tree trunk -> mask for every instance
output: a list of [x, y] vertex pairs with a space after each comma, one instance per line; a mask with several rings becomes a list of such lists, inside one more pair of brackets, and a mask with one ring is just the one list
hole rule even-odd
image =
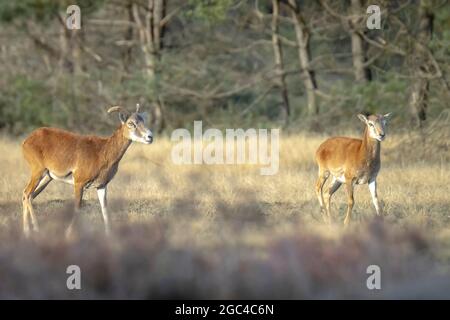
[[148, 80], [152, 87], [153, 101], [153, 108], [156, 109], [152, 111], [152, 124], [156, 126], [156, 131], [161, 131], [164, 125], [163, 116], [163, 104], [159, 92], [159, 87], [158, 83], [160, 74], [159, 64], [161, 55], [161, 50], [163, 46], [162, 37], [164, 30], [164, 26], [161, 25], [161, 20], [164, 19], [167, 0], [148, 0], [147, 5], [145, 9], [144, 22], [142, 20], [137, 3], [133, 3], [133, 15], [139, 30], [139, 37], [142, 51], [144, 55], [145, 66], [145, 70]]
[[415, 46], [415, 50], [412, 56], [412, 61], [411, 65], [413, 69], [412, 75], [413, 75], [410, 91], [409, 104], [411, 112], [413, 116], [413, 120], [417, 125], [418, 127], [422, 127], [423, 123], [426, 119], [426, 111], [428, 102], [429, 80], [421, 76], [420, 71], [422, 69], [426, 69], [427, 61], [427, 54], [421, 45], [427, 46], [432, 37], [433, 27], [433, 21], [434, 17], [433, 13], [429, 7], [429, 1], [421, 0], [418, 11], [419, 19], [419, 28], [417, 36], [417, 42]]
[[352, 51], [353, 67], [355, 79], [358, 82], [365, 82], [370, 81], [371, 76], [369, 68], [365, 66], [366, 58], [366, 47], [363, 38], [359, 33], [364, 31], [360, 30], [361, 16], [365, 14], [365, 10], [363, 8], [360, 0], [351, 0], [351, 12], [352, 16], [351, 21], [351, 26], [350, 30]]
[[[133, 4], [132, 0], [128, 0], [126, 7], [128, 16], [128, 20], [130, 24], [127, 29], [124, 37], [127, 42], [130, 42], [132, 41], [134, 36], [132, 22], [134, 21], [133, 14]], [[125, 72], [129, 72], [129, 66], [132, 60], [132, 50], [133, 46], [131, 44], [127, 43], [126, 46], [127, 46], [122, 54], [122, 58], [123, 68]]]
[[72, 66], [73, 64], [73, 73], [76, 75], [80, 75], [82, 71], [82, 58], [81, 51], [82, 31], [80, 30], [70, 30], [69, 33], [69, 38]]
[[282, 117], [286, 123], [287, 122], [290, 114], [290, 107], [289, 102], [288, 91], [285, 79], [282, 49], [281, 42], [278, 35], [279, 30], [278, 26], [279, 14], [279, 0], [272, 0], [272, 21], [271, 25], [272, 33], [272, 42], [274, 53], [275, 70], [279, 76], [276, 81], [276, 86], [281, 90], [281, 94], [283, 102], [281, 112], [282, 110]]
[[83, 32], [82, 30], [71, 30], [67, 29], [65, 22], [65, 17], [62, 13], [58, 13], [57, 17], [60, 23], [59, 42], [59, 59], [58, 57], [59, 72], [65, 71], [67, 70], [71, 73], [77, 75], [81, 74], [82, 68], [82, 63], [81, 44], [83, 40], [82, 36]]
[[291, 11], [293, 23], [294, 23], [298, 49], [298, 54], [301, 71], [301, 75], [307, 95], [307, 99], [308, 115], [314, 115], [319, 113], [315, 90], [317, 89], [317, 85], [314, 72], [310, 66], [310, 38], [310, 34], [299, 8], [297, 5], [296, 0], [289, 0], [289, 7]]
[[64, 71], [67, 67], [67, 57], [68, 47], [67, 32], [65, 26], [61, 26], [59, 32], [59, 45], [60, 53], [58, 61], [58, 72], [60, 73]]

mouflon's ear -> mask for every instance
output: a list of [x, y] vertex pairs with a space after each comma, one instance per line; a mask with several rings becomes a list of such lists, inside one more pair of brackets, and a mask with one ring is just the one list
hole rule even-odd
[[366, 116], [362, 114], [359, 114], [357, 115], [358, 117], [362, 122], [367, 123], [367, 121], [368, 121]]
[[389, 120], [392, 114], [392, 112], [388, 113], [384, 115], [383, 116], [384, 119]]
[[126, 122], [126, 121], [130, 115], [130, 114], [127, 110], [120, 106], [114, 106], [110, 108], [109, 108], [107, 112], [110, 113], [115, 112], [119, 112], [119, 118], [122, 124]]

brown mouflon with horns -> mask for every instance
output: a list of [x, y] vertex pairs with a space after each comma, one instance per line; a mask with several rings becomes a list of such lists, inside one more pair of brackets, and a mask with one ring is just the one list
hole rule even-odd
[[107, 113], [118, 112], [122, 124], [111, 136], [106, 138], [92, 135], [86, 136], [54, 128], [40, 128], [34, 131], [26, 138], [22, 144], [23, 155], [31, 170], [31, 177], [23, 193], [23, 227], [25, 235], [28, 236], [30, 231], [30, 224], [28, 215], [30, 215], [34, 232], [38, 230], [38, 225], [31, 202], [53, 180], [65, 182], [74, 185], [75, 201], [75, 215], [67, 231], [70, 233], [78, 210], [81, 206], [83, 191], [87, 186], [94, 186], [97, 191], [105, 226], [105, 230], [108, 235], [110, 231], [109, 219], [107, 211], [107, 186], [117, 172], [119, 163], [132, 141], [136, 141], [146, 144], [151, 144], [153, 140], [152, 132], [145, 126], [144, 115], [139, 112], [139, 105], [137, 105], [136, 111], [131, 113], [119, 106], [111, 107]]
[[[376, 179], [381, 166], [380, 157], [380, 146], [386, 135], [386, 124], [391, 113], [384, 115], [371, 115], [367, 117], [361, 114], [357, 116], [365, 125], [365, 129], [362, 140], [358, 139], [343, 137], [334, 137], [327, 140], [320, 145], [316, 152], [316, 159], [319, 169], [319, 176], [316, 185], [316, 192], [322, 211], [325, 211], [328, 221], [331, 217], [330, 210], [330, 201], [333, 193], [337, 191], [342, 184], [345, 184], [347, 193], [348, 203], [347, 211], [344, 223], [346, 226], [351, 218], [351, 214], [354, 203], [353, 193], [355, 184], [368, 184], [372, 198], [377, 214], [381, 216], [381, 210], [377, 195], [377, 186]], [[323, 196], [323, 188], [326, 181], [331, 176], [332, 180], [325, 194], [325, 200]]]

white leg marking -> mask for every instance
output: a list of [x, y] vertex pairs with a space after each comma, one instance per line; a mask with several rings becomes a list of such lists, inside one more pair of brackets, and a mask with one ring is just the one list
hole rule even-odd
[[374, 181], [370, 181], [368, 185], [372, 198], [373, 203], [375, 207], [377, 214], [380, 215], [380, 209], [377, 194], [377, 187], [376, 180], [372, 180]]
[[336, 180], [337, 180], [335, 176], [332, 176], [332, 180], [330, 185], [333, 185]]
[[97, 189], [97, 193], [101, 207], [102, 214], [104, 221], [105, 227], [105, 231], [108, 236], [110, 233], [109, 218], [107, 210], [107, 191], [106, 187], [104, 188], [99, 188]]

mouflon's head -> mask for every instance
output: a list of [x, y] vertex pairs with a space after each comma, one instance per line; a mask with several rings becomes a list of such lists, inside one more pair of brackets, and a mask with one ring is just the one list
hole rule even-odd
[[358, 114], [358, 118], [363, 122], [364, 122], [367, 127], [368, 132], [370, 137], [381, 142], [385, 139], [386, 135], [386, 128], [389, 117], [390, 119], [391, 113], [386, 113], [388, 114], [382, 115], [379, 114], [366, 116], [362, 114]]
[[108, 109], [107, 113], [118, 112], [119, 114], [119, 118], [122, 124], [123, 132], [124, 137], [130, 140], [146, 144], [151, 144], [153, 141], [153, 135], [151, 130], [147, 127], [145, 123], [146, 119], [146, 113], [141, 113], [139, 104], [137, 104], [135, 112], [131, 113], [127, 110], [120, 106], [115, 106]]

